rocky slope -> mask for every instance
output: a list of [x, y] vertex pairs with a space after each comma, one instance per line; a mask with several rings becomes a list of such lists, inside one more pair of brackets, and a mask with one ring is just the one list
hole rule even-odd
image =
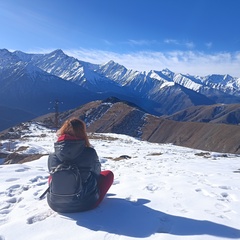
[[[191, 122], [180, 122], [167, 119], [162, 117], [158, 117], [148, 114], [141, 109], [131, 103], [119, 101], [117, 98], [110, 98], [105, 101], [94, 101], [86, 104], [76, 109], [64, 112], [59, 115], [60, 122], [62, 122], [68, 118], [73, 117], [79, 118], [85, 121], [89, 132], [114, 133], [129, 135], [147, 141], [161, 143], [170, 143], [178, 145], [210, 151], [234, 153], [240, 153], [240, 145], [239, 141], [240, 131], [240, 126], [215, 123]], [[49, 126], [54, 126], [54, 113], [37, 119]]]

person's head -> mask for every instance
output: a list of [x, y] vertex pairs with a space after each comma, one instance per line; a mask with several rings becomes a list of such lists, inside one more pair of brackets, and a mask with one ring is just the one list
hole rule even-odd
[[78, 138], [76, 139], [85, 140], [86, 146], [90, 146], [90, 145], [87, 134], [86, 130], [86, 126], [84, 122], [81, 120], [77, 118], [72, 118], [65, 121], [62, 126], [58, 131], [58, 136], [60, 136], [66, 134]]

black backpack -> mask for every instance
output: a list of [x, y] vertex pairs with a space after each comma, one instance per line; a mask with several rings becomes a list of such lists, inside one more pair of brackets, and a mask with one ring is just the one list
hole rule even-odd
[[51, 171], [51, 180], [49, 185], [49, 189], [48, 193], [50, 194], [51, 198], [55, 198], [56, 202], [57, 201], [65, 202], [64, 197], [68, 202], [70, 197], [71, 198], [81, 198], [82, 188], [82, 182], [79, 169], [76, 164], [72, 163], [67, 163], [65, 162], [60, 164], [55, 168]]

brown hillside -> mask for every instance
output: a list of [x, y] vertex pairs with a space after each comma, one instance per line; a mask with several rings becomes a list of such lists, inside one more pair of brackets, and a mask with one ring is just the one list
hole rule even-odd
[[240, 123], [240, 104], [214, 104], [216, 105], [198, 106], [194, 106], [178, 112], [166, 118], [169, 119], [177, 121], [183, 121], [202, 122], [223, 123], [230, 124], [234, 124], [236, 125]]
[[147, 114], [143, 111], [129, 104], [118, 101], [112, 102], [95, 101], [84, 105], [76, 109], [60, 114], [59, 117], [62, 122], [66, 119], [72, 117], [76, 117], [80, 118], [86, 122], [88, 131], [90, 132], [113, 133], [124, 134], [128, 135], [152, 142], [161, 143], [171, 143], [182, 146], [210, 151], [233, 153], [240, 153], [240, 144], [239, 140], [240, 134], [240, 126], [234, 125], [208, 123], [194, 122], [180, 122], [166, 119], [162, 117], [158, 117]]
[[[143, 134], [142, 138], [149, 141], [153, 142], [164, 143], [172, 143], [176, 145], [184, 146], [192, 148], [200, 149], [208, 151], [224, 152], [233, 153], [240, 153], [240, 144], [239, 140], [240, 134], [240, 126], [236, 126], [224, 124], [201, 123], [195, 122], [179, 122], [170, 120], [162, 119], [157, 118], [153, 116], [148, 116], [148, 123], [143, 130]], [[153, 131], [153, 126], [158, 126], [154, 129]], [[152, 122], [150, 127], [149, 121]]]

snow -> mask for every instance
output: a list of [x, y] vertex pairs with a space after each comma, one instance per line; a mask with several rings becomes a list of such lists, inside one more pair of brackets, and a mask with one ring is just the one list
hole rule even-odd
[[[205, 152], [198, 150], [175, 146], [171, 144], [157, 144], [141, 141], [128, 136], [112, 134], [95, 134], [90, 139], [100, 158], [103, 170], [108, 169], [114, 172], [115, 180], [106, 197], [98, 208], [87, 212], [68, 214], [59, 214], [50, 209], [45, 199], [39, 201], [39, 197], [47, 187], [48, 172], [47, 167], [47, 155], [42, 157], [38, 160], [22, 164], [0, 165], [0, 240], [13, 240], [40, 239], [49, 240], [84, 239], [88, 240], [107, 239], [146, 239], [151, 240], [155, 239], [174, 240], [179, 239], [190, 240], [240, 239], [239, 207], [240, 193], [240, 186], [239, 179], [240, 175], [239, 156], [235, 155]], [[56, 139], [55, 133], [38, 125], [31, 125], [30, 132], [26, 132], [22, 145], [30, 147], [24, 151], [36, 153], [36, 148], [41, 153], [50, 153], [53, 149], [53, 144]], [[7, 141], [2, 144], [2, 152], [6, 151]], [[21, 145], [19, 141], [12, 147], [17, 149]], [[120, 158], [123, 154], [132, 158]]]

